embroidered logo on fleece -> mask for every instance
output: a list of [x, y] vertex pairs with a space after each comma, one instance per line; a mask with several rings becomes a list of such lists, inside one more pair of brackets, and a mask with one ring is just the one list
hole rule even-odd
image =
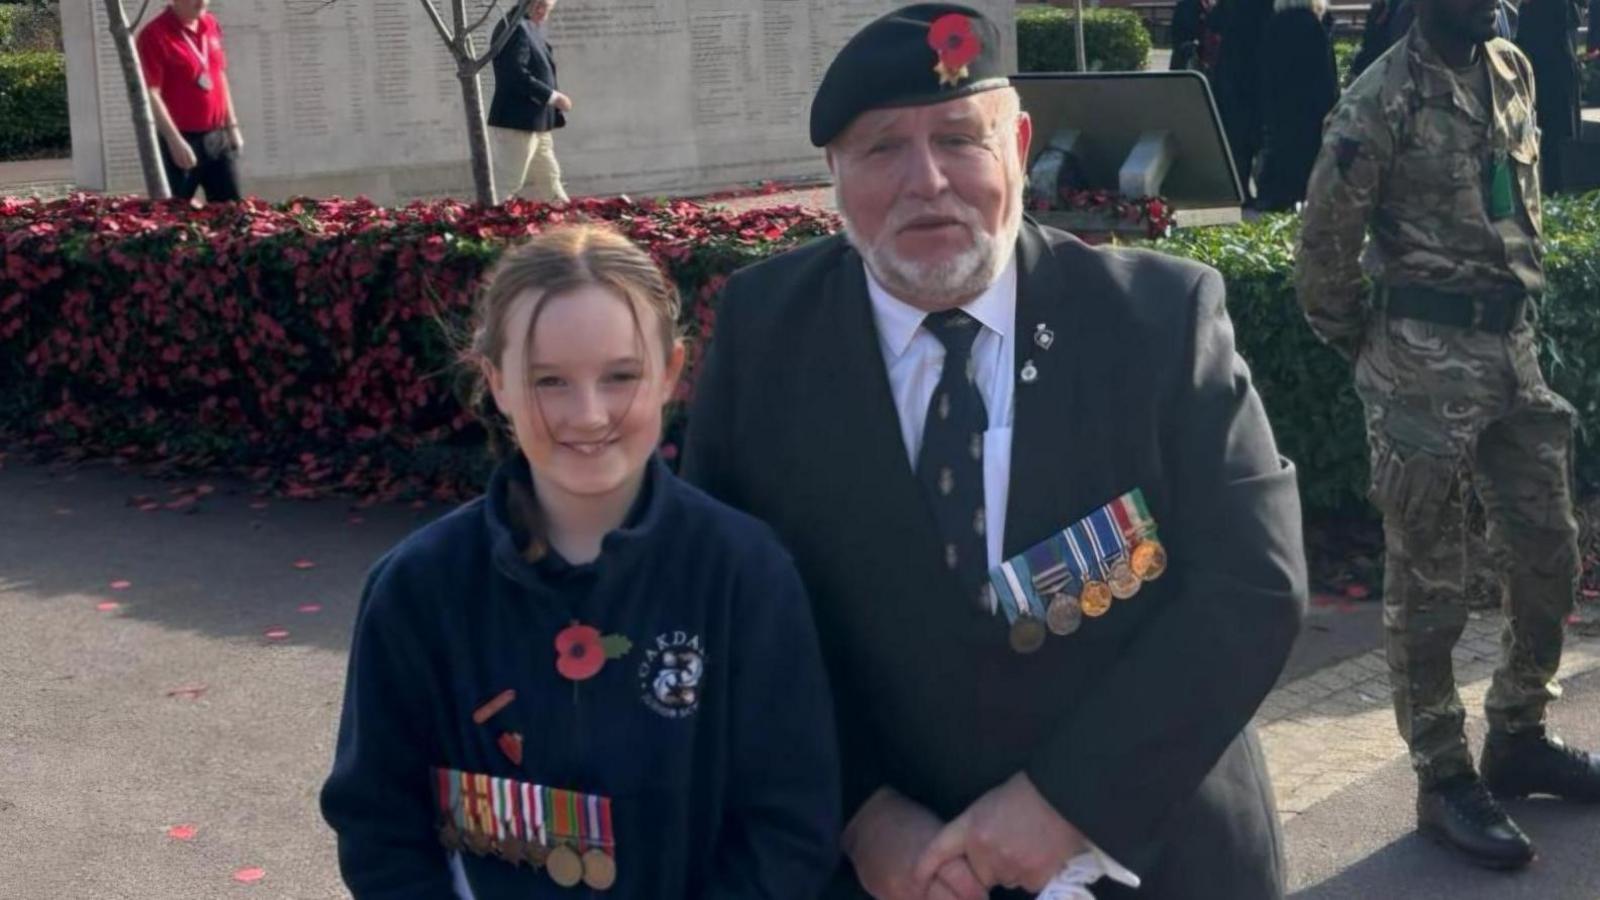
[[700, 637], [683, 631], [673, 631], [656, 636], [646, 649], [639, 670], [643, 703], [657, 714], [670, 719], [681, 719], [693, 715], [698, 706], [707, 658]]

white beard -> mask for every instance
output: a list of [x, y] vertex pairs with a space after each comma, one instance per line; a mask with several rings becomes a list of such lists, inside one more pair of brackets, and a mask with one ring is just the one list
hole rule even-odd
[[840, 210], [847, 238], [862, 256], [870, 272], [891, 294], [910, 302], [944, 307], [981, 293], [995, 281], [1009, 262], [1020, 230], [1022, 207], [1020, 200], [1013, 204], [997, 235], [984, 230], [975, 210], [963, 204], [939, 212], [959, 219], [973, 237], [970, 247], [942, 259], [923, 261], [905, 259], [894, 250], [893, 237], [900, 225], [926, 210], [892, 213], [885, 219], [877, 244], [868, 244], [845, 211], [835, 182], [835, 207]]

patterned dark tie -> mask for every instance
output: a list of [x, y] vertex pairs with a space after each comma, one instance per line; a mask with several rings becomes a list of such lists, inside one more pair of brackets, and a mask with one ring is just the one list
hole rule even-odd
[[979, 604], [987, 570], [983, 467], [983, 439], [988, 423], [984, 401], [976, 383], [971, 348], [983, 325], [959, 309], [929, 314], [922, 323], [944, 345], [946, 352], [941, 375], [928, 407], [916, 474], [929, 500], [944, 544], [944, 562], [957, 580], [963, 594]]

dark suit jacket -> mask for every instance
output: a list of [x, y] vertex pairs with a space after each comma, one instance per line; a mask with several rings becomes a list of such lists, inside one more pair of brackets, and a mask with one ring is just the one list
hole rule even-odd
[[[514, 27], [515, 31], [492, 62], [496, 83], [487, 119], [490, 126], [538, 132], [561, 128], [565, 123], [564, 114], [548, 104], [552, 94], [557, 88], [556, 66], [550, 46], [530, 21], [524, 17]], [[508, 23], [503, 19], [495, 28], [492, 40], [497, 39]]]
[[[1134, 487], [1142, 488], [1172, 559], [1169, 573], [1067, 638], [1051, 637], [1041, 651], [1024, 657], [1009, 650], [1004, 621], [974, 607], [946, 575], [940, 538], [907, 459], [872, 316], [862, 261], [841, 236], [824, 239], [736, 273], [725, 288], [692, 412], [684, 464], [689, 479], [773, 525], [794, 555], [814, 604], [839, 710], [847, 820], [878, 787], [891, 786], [948, 820], [1017, 771], [1025, 771], [1063, 816], [1147, 881], [1140, 897], [1217, 897], [1232, 900], [1279, 896], [1282, 880], [1278, 826], [1260, 749], [1246, 724], [1278, 676], [1299, 626], [1307, 589], [1294, 469], [1278, 456], [1265, 415], [1235, 349], [1220, 276], [1210, 268], [1144, 251], [1091, 248], [1071, 236], [1028, 222], [1019, 241], [1016, 366], [1037, 368], [1034, 382], [1017, 381], [1005, 554], [1013, 555]], [[1049, 350], [1030, 339], [1040, 322], [1056, 335]], [[844, 872], [833, 895], [860, 896]]]

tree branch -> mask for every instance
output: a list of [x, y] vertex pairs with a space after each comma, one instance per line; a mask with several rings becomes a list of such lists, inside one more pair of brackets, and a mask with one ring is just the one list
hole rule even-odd
[[449, 31], [432, 0], [420, 0], [437, 32], [446, 45], [451, 51], [454, 56], [456, 53], [455, 38]]
[[[512, 28], [508, 27], [501, 31], [500, 35], [492, 42], [485, 55], [474, 60], [471, 64], [474, 72], [480, 71], [491, 62], [502, 50], [512, 35]], [[517, 0], [515, 5], [508, 14], [507, 18], [508, 22], [519, 22], [526, 14], [528, 7], [532, 5], [533, 0]]]
[[482, 16], [465, 30], [470, 34], [477, 32], [489, 18], [498, 5], [499, 0], [491, 0], [491, 2], [485, 10]]

